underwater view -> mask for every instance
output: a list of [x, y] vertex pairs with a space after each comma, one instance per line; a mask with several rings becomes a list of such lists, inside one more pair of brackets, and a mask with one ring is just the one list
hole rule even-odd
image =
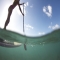
[[[60, 60], [60, 29], [54, 31], [46, 35], [37, 37], [27, 37], [19, 34], [19, 37], [18, 34], [19, 33], [11, 32], [13, 33], [9, 32], [2, 30], [2, 32], [0, 28], [0, 33], [3, 32], [4, 34], [3, 33], [4, 36], [1, 35], [3, 34], [0, 34], [0, 38], [7, 39], [5, 40], [9, 39], [9, 41], [11, 41], [12, 40], [12, 41], [15, 41], [21, 42], [23, 44], [20, 44], [20, 46], [14, 46], [16, 47], [12, 46], [10, 46], [6, 43], [7, 44], [5, 47], [5, 44], [3, 47], [3, 44], [2, 46], [0, 42], [1, 47], [0, 48], [0, 59], [3, 60]], [[14, 36], [12, 37], [10, 36], [9, 38], [6, 37], [10, 35]], [[5, 32], [10, 34], [6, 35], [8, 34], [5, 34]], [[18, 36], [18, 38], [15, 37], [15, 35]], [[14, 45], [19, 45], [17, 44], [15, 43]], [[26, 44], [26, 47], [23, 45]], [[9, 46], [7, 48], [7, 45]], [[11, 40], [10, 40], [10, 37], [11, 39]], [[15, 39], [13, 40], [12, 39]]]
[[0, 0], [0, 60], [60, 60], [60, 7], [59, 9], [60, 5], [60, 1], [54, 0]]

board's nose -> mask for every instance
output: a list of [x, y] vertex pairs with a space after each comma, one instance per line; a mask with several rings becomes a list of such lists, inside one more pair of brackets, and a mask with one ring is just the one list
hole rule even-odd
[[16, 47], [22, 46], [21, 45], [21, 43], [14, 42], [10, 42], [6, 40], [4, 40], [0, 38], [0, 46], [5, 47], [11, 48]]

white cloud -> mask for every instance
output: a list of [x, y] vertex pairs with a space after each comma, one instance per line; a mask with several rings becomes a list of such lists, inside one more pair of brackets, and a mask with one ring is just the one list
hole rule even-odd
[[56, 30], [54, 29], [59, 29], [60, 27], [57, 23], [56, 25], [53, 26], [49, 26], [48, 28], [52, 29]]
[[49, 28], [53, 27], [51, 26], [47, 27]]
[[37, 34], [41, 35], [45, 35], [45, 32], [40, 32]]
[[26, 7], [29, 6], [29, 2], [27, 2], [23, 5]]
[[25, 23], [25, 28], [26, 30], [30, 30], [34, 28], [35, 27], [30, 26], [32, 25], [27, 24], [27, 26]]
[[52, 26], [52, 29], [56, 29], [60, 28], [60, 27], [57, 23], [55, 26]]
[[45, 6], [43, 7], [43, 11], [48, 17], [52, 17], [52, 6], [48, 5], [49, 6]]

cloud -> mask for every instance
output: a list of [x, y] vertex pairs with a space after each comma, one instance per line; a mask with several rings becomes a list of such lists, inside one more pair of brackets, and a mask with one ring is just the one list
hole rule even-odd
[[52, 17], [52, 6], [48, 5], [49, 6], [45, 6], [43, 7], [43, 11], [48, 17]]
[[47, 27], [50, 28], [52, 28], [52, 26]]
[[32, 25], [27, 24], [27, 26], [25, 23], [25, 28], [26, 30], [30, 30], [34, 28], [35, 27], [30, 26]]
[[57, 23], [56, 25], [47, 27], [54, 30], [56, 29], [59, 29], [60, 27]]
[[45, 35], [45, 32], [40, 32], [37, 34], [41, 35]]
[[23, 5], [26, 7], [29, 6], [29, 2], [27, 2]]

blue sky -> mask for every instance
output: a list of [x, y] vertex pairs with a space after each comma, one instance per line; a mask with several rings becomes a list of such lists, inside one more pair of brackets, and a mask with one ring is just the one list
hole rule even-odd
[[[40, 36], [48, 33], [56, 29], [60, 28], [60, 19], [59, 21], [60, 17], [60, 7], [59, 9], [60, 5], [60, 0], [56, 1], [58, 0], [21, 0], [21, 4], [23, 2], [25, 2], [24, 12], [25, 14], [24, 18], [25, 30], [25, 34], [31, 36], [39, 36], [40, 34]], [[9, 25], [7, 27], [8, 31], [9, 30], [15, 31], [22, 34], [23, 32], [23, 17], [20, 12], [18, 8], [18, 5], [13, 11], [13, 13], [12, 13]], [[4, 26], [4, 24], [6, 20], [8, 12], [8, 8], [13, 2], [13, 0], [0, 0], [0, 27], [3, 28]], [[23, 11], [23, 7], [21, 5], [21, 7]]]

